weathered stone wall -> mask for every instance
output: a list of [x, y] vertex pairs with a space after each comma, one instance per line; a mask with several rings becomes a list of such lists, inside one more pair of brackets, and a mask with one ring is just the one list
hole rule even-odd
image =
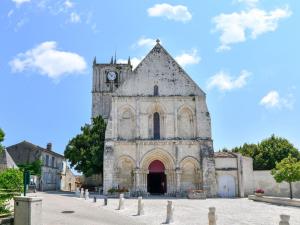
[[242, 173], [243, 185], [244, 193], [245, 197], [249, 195], [252, 195], [255, 189], [254, 188], [254, 182], [253, 165], [253, 159], [249, 157], [242, 157]]
[[[253, 172], [254, 176], [254, 188], [257, 189], [262, 189], [265, 191], [265, 195], [275, 196], [282, 197], [289, 197], [289, 187], [288, 183], [285, 182], [281, 183], [276, 183], [276, 182], [268, 169], [263, 171], [255, 171]], [[294, 197], [296, 198], [300, 198], [300, 182], [295, 182], [292, 187], [293, 189]]]
[[66, 166], [66, 167], [62, 174], [61, 175], [61, 185], [60, 189], [63, 191], [70, 191], [72, 192], [76, 190], [76, 178], [74, 174], [72, 172], [70, 168]]

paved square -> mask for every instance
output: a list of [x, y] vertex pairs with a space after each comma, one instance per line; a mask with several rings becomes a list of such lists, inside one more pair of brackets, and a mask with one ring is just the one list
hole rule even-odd
[[[137, 199], [125, 199], [125, 210], [117, 210], [118, 206], [118, 199], [108, 199], [108, 206], [103, 206], [103, 199], [97, 199], [97, 203], [93, 203], [92, 194], [90, 200], [78, 199], [74, 195], [58, 193], [39, 193], [36, 195], [43, 196], [43, 211], [44, 225], [100, 225], [104, 224], [107, 225], [112, 224], [116, 225], [120, 224], [125, 225], [156, 225], [164, 223], [166, 218], [166, 211], [167, 199], [143, 199], [145, 215], [137, 216]], [[208, 225], [207, 213], [210, 206], [216, 207], [216, 213], [218, 218], [217, 225], [279, 225], [279, 214], [287, 214], [291, 216], [290, 225], [300, 225], [300, 208], [279, 206], [256, 202], [251, 201], [247, 199], [215, 199], [199, 200], [177, 199], [173, 199], [175, 208], [174, 215], [174, 225]], [[75, 213], [65, 214], [61, 212], [64, 211], [75, 211]]]

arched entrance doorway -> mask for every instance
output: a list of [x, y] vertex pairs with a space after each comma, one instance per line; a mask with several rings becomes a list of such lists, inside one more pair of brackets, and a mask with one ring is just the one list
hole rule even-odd
[[167, 188], [166, 180], [165, 167], [163, 163], [159, 160], [155, 160], [151, 162], [148, 169], [149, 170], [149, 174], [147, 176], [147, 191], [151, 194], [162, 194], [166, 193], [166, 186]]

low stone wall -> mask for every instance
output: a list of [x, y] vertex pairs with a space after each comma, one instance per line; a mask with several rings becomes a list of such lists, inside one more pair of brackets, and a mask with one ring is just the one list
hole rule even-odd
[[300, 200], [293, 199], [289, 199], [276, 197], [265, 197], [263, 196], [261, 197], [253, 195], [249, 195], [248, 198], [248, 199], [256, 201], [264, 202], [273, 204], [280, 205], [289, 206], [300, 207]]
[[[290, 190], [289, 189], [289, 184], [285, 182], [281, 183], [277, 183], [274, 179], [272, 175], [270, 170], [264, 170], [262, 171], [253, 171], [254, 177], [254, 188], [257, 189], [263, 189], [265, 192], [265, 196], [287, 197], [289, 197]], [[300, 198], [300, 182], [294, 182], [292, 186], [293, 192], [293, 196], [296, 198]]]
[[0, 218], [0, 225], [14, 225], [14, 220], [13, 216], [8, 216], [10, 217]]

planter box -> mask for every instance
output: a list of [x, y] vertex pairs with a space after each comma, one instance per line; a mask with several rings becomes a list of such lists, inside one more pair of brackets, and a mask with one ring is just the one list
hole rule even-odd
[[[107, 195], [108, 198], [119, 198], [121, 193], [117, 192], [110, 194], [109, 192]], [[130, 196], [130, 192], [124, 192], [123, 195], [124, 193], [124, 198], [129, 198]]]
[[187, 197], [190, 199], [206, 199], [206, 193], [202, 190], [192, 190], [188, 192]]
[[259, 197], [263, 197], [264, 194], [262, 193], [255, 193], [255, 196]]
[[269, 203], [277, 205], [292, 206], [296, 207], [300, 207], [300, 200], [296, 199], [292, 199], [292, 200], [287, 198], [273, 197], [270, 196], [258, 197], [255, 195], [250, 195], [249, 194], [248, 199], [256, 201]]
[[0, 215], [0, 225], [14, 225], [14, 217], [12, 216], [5, 216], [4, 218], [4, 215]]

